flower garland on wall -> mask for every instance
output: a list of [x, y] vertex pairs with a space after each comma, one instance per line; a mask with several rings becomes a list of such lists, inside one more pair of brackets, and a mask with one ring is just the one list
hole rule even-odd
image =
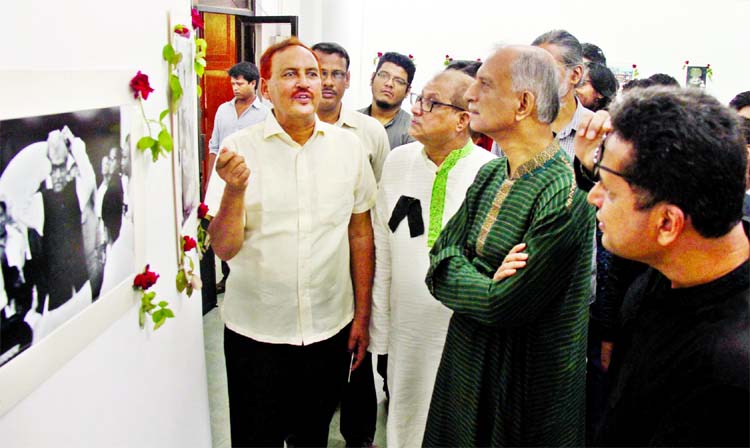
[[[166, 156], [174, 150], [174, 139], [163, 119], [176, 111], [183, 96], [184, 90], [177, 73], [177, 67], [182, 61], [183, 55], [168, 42], [162, 49], [162, 59], [168, 63], [168, 77], [167, 108], [160, 113], [158, 120], [150, 119], [146, 116], [143, 104], [155, 90], [150, 85], [148, 75], [140, 71], [130, 80], [130, 87], [139, 106], [148, 134], [139, 139], [136, 146], [141, 153], [149, 149], [155, 163], [161, 156]], [[180, 237], [181, 249], [178, 262], [176, 287], [181, 294], [184, 290], [189, 298], [194, 290], [202, 287], [200, 276], [196, 274], [193, 260], [187, 253], [196, 248], [200, 258], [207, 244], [206, 232], [200, 225], [201, 209], [204, 217], [208, 208], [203, 203], [199, 208], [198, 241], [187, 235]], [[169, 307], [169, 303], [163, 300], [155, 304], [156, 291], [148, 291], [158, 280], [159, 274], [150, 270], [148, 263], [143, 272], [135, 276], [133, 288], [141, 291], [141, 300], [139, 314], [139, 326], [144, 329], [147, 314], [154, 322], [154, 330], [160, 328], [168, 318], [174, 318], [174, 313]], [[182, 24], [175, 25], [172, 30], [179, 38], [190, 39], [192, 33], [195, 47], [193, 65], [196, 75], [200, 78], [205, 73], [207, 42], [198, 36], [198, 30], [205, 26], [200, 13], [194, 8], [191, 12], [192, 26], [193, 32], [186, 26]], [[199, 82], [197, 88], [197, 96], [203, 95]], [[151, 125], [158, 126], [159, 131], [155, 135]]]

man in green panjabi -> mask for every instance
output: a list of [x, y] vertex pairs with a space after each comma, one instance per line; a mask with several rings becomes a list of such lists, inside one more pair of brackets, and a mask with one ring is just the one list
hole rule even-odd
[[[572, 163], [553, 136], [551, 125], [559, 110], [557, 70], [554, 59], [543, 49], [525, 46], [512, 46], [496, 49], [480, 69], [475, 82], [466, 93], [473, 130], [489, 135], [502, 147], [506, 157], [489, 162], [479, 172], [460, 209], [443, 230], [431, 252], [431, 265], [425, 281], [433, 295], [453, 312], [437, 377], [423, 442], [423, 446], [459, 446], [584, 445], [585, 356], [594, 215], [582, 191], [577, 190]], [[529, 264], [505, 280], [502, 270], [523, 266], [527, 260]], [[517, 251], [518, 243], [525, 243], [525, 255]]]

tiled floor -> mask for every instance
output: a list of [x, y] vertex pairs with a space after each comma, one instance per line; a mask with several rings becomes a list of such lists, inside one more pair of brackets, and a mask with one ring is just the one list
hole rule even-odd
[[[211, 426], [213, 448], [230, 448], [229, 418], [226, 376], [223, 349], [223, 326], [217, 307], [204, 316], [204, 331]], [[376, 389], [378, 393], [378, 415], [375, 439], [375, 444], [380, 447], [385, 447], [385, 418], [384, 395], [382, 391], [382, 380], [376, 372], [375, 375]], [[337, 411], [331, 423], [328, 446], [336, 448], [344, 447], [345, 443], [339, 431], [339, 416]], [[219, 295], [219, 302], [223, 297]]]

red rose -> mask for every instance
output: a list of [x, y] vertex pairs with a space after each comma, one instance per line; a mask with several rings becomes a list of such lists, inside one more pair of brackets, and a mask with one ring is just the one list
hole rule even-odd
[[202, 18], [198, 10], [194, 8], [193, 8], [191, 12], [193, 29], [199, 29], [204, 27], [204, 23]]
[[687, 65], [689, 64], [689, 60], [685, 60], [684, 64]]
[[383, 53], [381, 52], [377, 52], [377, 57], [382, 57]]
[[209, 209], [207, 205], [205, 203], [201, 203], [198, 208], [197, 215], [199, 219], [201, 219], [205, 217]]
[[145, 290], [149, 288], [155, 284], [159, 277], [159, 274], [149, 270], [149, 265], [146, 265], [144, 272], [136, 275], [132, 286]]
[[635, 68], [638, 66], [636, 64], [632, 64], [632, 68], [636, 69]]
[[706, 64], [708, 65], [705, 67], [710, 68], [710, 64]]
[[408, 55], [409, 59], [413, 59], [413, 55], [411, 54]]
[[138, 98], [139, 94], [145, 100], [147, 99], [149, 94], [155, 90], [151, 88], [149, 83], [148, 76], [138, 71], [136, 75], [132, 78], [130, 82], [130, 86], [134, 93], [134, 98]]
[[183, 237], [183, 252], [187, 252], [195, 248], [197, 244], [196, 245], [196, 240], [187, 235]]
[[177, 24], [174, 28], [174, 32], [180, 36], [182, 37], [189, 38], [190, 36], [190, 29], [183, 25]]

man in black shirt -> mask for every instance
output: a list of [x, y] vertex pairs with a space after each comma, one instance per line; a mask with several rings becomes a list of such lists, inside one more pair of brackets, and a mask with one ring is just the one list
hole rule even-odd
[[[610, 368], [615, 374], [613, 389], [594, 443], [598, 445], [637, 446], [655, 445], [748, 446], [750, 431], [750, 282], [748, 257], [750, 245], [741, 223], [748, 155], [734, 113], [700, 90], [656, 87], [631, 91], [609, 114], [600, 112], [580, 124], [576, 138], [577, 168], [596, 182], [589, 194], [589, 202], [597, 207], [603, 246], [614, 254], [651, 266], [630, 288], [620, 311], [620, 329]], [[610, 132], [602, 146], [595, 151], [606, 132]]]

